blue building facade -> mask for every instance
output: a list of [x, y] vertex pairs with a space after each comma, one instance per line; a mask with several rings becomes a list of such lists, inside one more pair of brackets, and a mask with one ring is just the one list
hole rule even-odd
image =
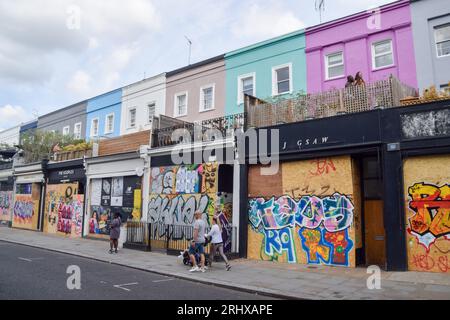
[[273, 98], [288, 98], [296, 94], [307, 90], [306, 71], [306, 53], [305, 55], [306, 41], [304, 29], [230, 52], [225, 55], [226, 71], [226, 114], [229, 115], [243, 112], [243, 92], [262, 99]]
[[88, 100], [86, 111], [87, 111], [86, 136], [86, 140], [116, 137], [120, 135], [121, 111], [122, 105], [122, 89], [119, 89], [112, 91]]

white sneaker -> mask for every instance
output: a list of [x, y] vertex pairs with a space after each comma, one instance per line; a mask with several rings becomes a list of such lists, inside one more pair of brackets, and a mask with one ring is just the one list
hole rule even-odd
[[200, 271], [200, 267], [199, 269], [198, 266], [197, 266], [193, 267], [193, 268], [188, 271], [190, 272], [196, 272]]
[[201, 268], [200, 269], [200, 270], [203, 274], [206, 270], [205, 267]]

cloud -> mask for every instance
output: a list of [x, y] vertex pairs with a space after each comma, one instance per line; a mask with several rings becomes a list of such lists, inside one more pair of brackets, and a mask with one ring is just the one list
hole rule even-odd
[[20, 106], [13, 106], [8, 104], [3, 106], [4, 107], [0, 107], [0, 127], [5, 128], [9, 128], [13, 126], [10, 124], [16, 124], [24, 122], [31, 120], [34, 117], [22, 107]]
[[294, 13], [276, 3], [270, 3], [265, 5], [253, 4], [243, 13], [238, 21], [233, 25], [232, 29], [233, 33], [236, 37], [241, 37], [254, 38], [259, 40], [265, 38], [277, 36], [291, 32], [305, 27], [304, 23], [294, 15]]
[[77, 70], [70, 80], [67, 85], [67, 89], [68, 89], [74, 93], [79, 94], [87, 95], [90, 93], [91, 83], [91, 76], [86, 72], [82, 70]]
[[[133, 0], [124, 5], [122, 0], [95, 1], [87, 0], [35, 0], [31, 1], [23, 0], [15, 0], [13, 4], [10, 0], [0, 0], [0, 66], [0, 82], [14, 81], [21, 84], [26, 83], [41, 84], [46, 81], [50, 81], [52, 77], [58, 69], [58, 62], [66, 65], [79, 64], [81, 58], [89, 51], [101, 51], [118, 43], [125, 45], [136, 41], [143, 35], [159, 30], [161, 24], [159, 16], [151, 0]], [[58, 61], [54, 58], [64, 52], [65, 61]], [[74, 21], [78, 21], [80, 25], [73, 25]], [[77, 65], [75, 70], [81, 66]]]

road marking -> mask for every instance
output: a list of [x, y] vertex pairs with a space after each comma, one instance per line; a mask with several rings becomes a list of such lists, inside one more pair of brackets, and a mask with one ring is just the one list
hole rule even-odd
[[30, 259], [20, 257], [17, 259], [29, 262], [32, 262], [32, 260]]
[[21, 260], [29, 262], [33, 262], [35, 260], [41, 260], [45, 258], [28, 258], [18, 257], [19, 260]]
[[126, 286], [130, 286], [139, 284], [137, 282], [135, 283], [122, 284], [118, 285], [113, 285], [113, 287], [122, 289], [126, 291], [131, 291], [131, 289], [125, 288], [123, 287]]
[[156, 283], [165, 282], [175, 280], [172, 278], [169, 279], [157, 280], [151, 282]]

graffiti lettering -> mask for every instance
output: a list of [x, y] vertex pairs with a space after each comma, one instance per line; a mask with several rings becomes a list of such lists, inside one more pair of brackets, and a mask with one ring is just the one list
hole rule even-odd
[[[320, 264], [349, 265], [348, 255], [353, 246], [353, 242], [348, 235], [348, 228], [353, 224], [353, 206], [351, 202], [346, 196], [337, 193], [330, 197], [321, 198], [314, 196], [304, 196], [297, 200], [287, 196], [267, 200], [260, 198], [250, 200], [249, 219], [253, 229], [265, 235], [265, 253], [270, 256], [275, 252], [279, 254], [287, 252], [289, 262], [295, 262], [294, 244], [291, 233], [294, 228], [299, 227], [298, 233], [304, 250], [307, 254], [308, 263]], [[285, 230], [290, 230], [288, 234]]]
[[450, 185], [447, 184], [440, 187], [431, 184], [417, 183], [408, 189], [410, 200], [409, 207], [415, 214], [409, 220], [410, 227], [408, 231], [417, 238], [418, 242], [424, 246], [428, 253], [431, 246], [437, 239], [450, 234]]
[[317, 159], [310, 162], [315, 165], [315, 167], [314, 171], [310, 171], [311, 176], [320, 176], [324, 174], [327, 174], [331, 172], [336, 171], [336, 168], [332, 160], [332, 159], [327, 158], [329, 159]]
[[3, 221], [10, 221], [11, 219], [12, 207], [11, 207], [13, 192], [11, 191], [1, 191], [0, 194], [0, 220]]

